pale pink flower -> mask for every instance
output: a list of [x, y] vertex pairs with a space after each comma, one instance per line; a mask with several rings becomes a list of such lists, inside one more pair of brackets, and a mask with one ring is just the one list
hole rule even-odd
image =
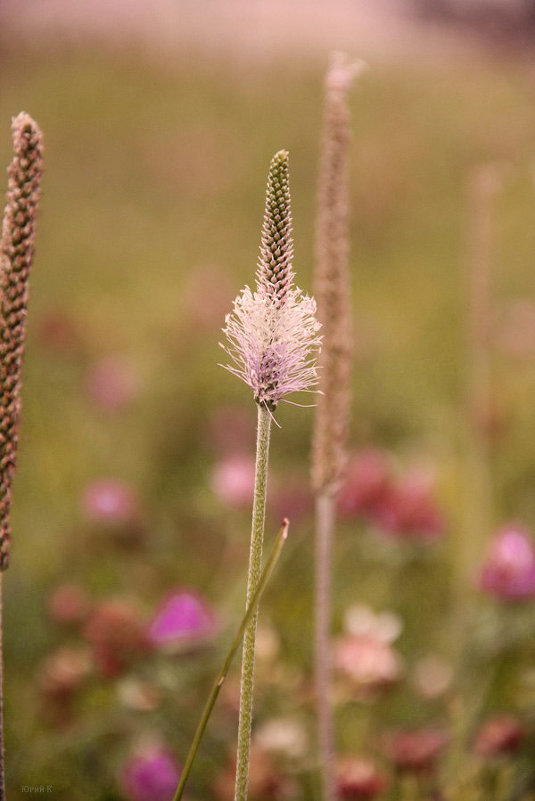
[[304, 757], [307, 750], [307, 734], [303, 725], [296, 720], [284, 718], [273, 718], [261, 725], [255, 733], [255, 743], [261, 750], [289, 760], [296, 760]]
[[273, 410], [286, 394], [308, 390], [317, 385], [317, 373], [315, 361], [311, 356], [311, 351], [319, 346], [318, 330], [320, 326], [315, 318], [316, 304], [313, 298], [305, 295], [297, 288], [290, 289], [282, 306], [274, 303], [260, 291], [253, 292], [246, 286], [235, 300], [232, 314], [227, 315], [224, 331], [229, 344], [223, 348], [234, 363], [225, 367], [252, 388], [256, 402]]
[[127, 524], [131, 522], [137, 517], [138, 509], [138, 500], [132, 488], [121, 480], [112, 478], [94, 480], [87, 487], [83, 495], [82, 505], [85, 513], [94, 521], [111, 524]]
[[284, 396], [290, 393], [309, 390], [318, 383], [314, 352], [319, 348], [320, 340], [317, 334], [320, 326], [315, 317], [317, 303], [293, 284], [292, 256], [293, 252], [287, 151], [279, 151], [272, 160], [269, 172], [264, 223], [262, 233], [256, 292], [246, 286], [234, 301], [233, 310], [226, 318], [224, 331], [228, 344], [220, 344], [232, 362], [224, 366], [252, 389], [256, 402], [273, 411]]
[[244, 454], [235, 454], [224, 459], [217, 464], [212, 473], [212, 488], [220, 500], [224, 503], [234, 507], [241, 507], [250, 505], [253, 497], [255, 474], [255, 467], [254, 460]]
[[350, 634], [358, 636], [364, 635], [368, 635], [384, 643], [392, 643], [399, 638], [403, 628], [403, 622], [396, 614], [389, 612], [374, 613], [370, 608], [364, 605], [357, 604], [346, 609], [344, 616], [344, 628]]
[[480, 585], [482, 589], [493, 595], [506, 600], [518, 600], [535, 596], [535, 549], [532, 541], [527, 531], [519, 527], [513, 526], [503, 529], [493, 538], [487, 559], [482, 568], [480, 578]]
[[418, 660], [414, 667], [413, 678], [414, 687], [420, 696], [426, 699], [433, 699], [441, 697], [448, 691], [452, 684], [453, 678], [453, 670], [452, 666], [437, 655], [433, 654], [429, 655]]
[[341, 637], [335, 644], [334, 661], [337, 670], [352, 682], [358, 696], [365, 698], [396, 683], [401, 677], [403, 670], [403, 664], [401, 658], [391, 644], [378, 638], [371, 633], [363, 633]]
[[131, 676], [127, 676], [119, 680], [117, 686], [117, 695], [119, 700], [124, 707], [140, 712], [148, 712], [157, 708], [162, 699], [162, 692], [160, 687], [147, 681], [143, 681]]

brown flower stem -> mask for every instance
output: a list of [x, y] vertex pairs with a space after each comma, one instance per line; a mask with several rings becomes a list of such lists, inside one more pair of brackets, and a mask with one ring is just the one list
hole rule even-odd
[[336, 514], [334, 493], [324, 490], [316, 496], [316, 553], [315, 638], [315, 673], [318, 726], [318, 746], [322, 759], [320, 774], [323, 801], [332, 801], [335, 797], [333, 772], [334, 746], [333, 723], [330, 696], [331, 661], [330, 638], [331, 596], [332, 570], [332, 553]]
[[[261, 570], [267, 488], [269, 448], [272, 413], [262, 405], [258, 404], [258, 417], [256, 463], [248, 578], [246, 601], [246, 606], [250, 605], [260, 580]], [[247, 801], [248, 791], [250, 747], [252, 724], [256, 633], [258, 613], [256, 608], [245, 630], [244, 638], [241, 682], [235, 796], [235, 801]]]

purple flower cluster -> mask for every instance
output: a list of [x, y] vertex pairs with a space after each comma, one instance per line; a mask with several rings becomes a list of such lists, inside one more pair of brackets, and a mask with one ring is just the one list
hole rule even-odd
[[171, 801], [178, 783], [180, 775], [178, 766], [171, 753], [165, 749], [158, 746], [152, 746], [139, 752], [130, 759], [123, 768], [121, 779], [122, 788], [128, 801]]
[[170, 594], [164, 601], [154, 615], [148, 627], [148, 638], [153, 646], [167, 646], [206, 637], [212, 635], [216, 629], [216, 622], [212, 611], [200, 596], [190, 590], [179, 590]]
[[367, 521], [392, 537], [417, 542], [428, 542], [436, 539], [444, 532], [444, 520], [435, 500], [432, 476], [425, 473], [410, 473], [400, 477], [394, 476], [387, 457], [381, 450], [367, 449], [357, 454], [350, 460], [345, 481], [340, 490], [338, 497], [338, 507], [341, 517], [348, 519], [360, 518]]

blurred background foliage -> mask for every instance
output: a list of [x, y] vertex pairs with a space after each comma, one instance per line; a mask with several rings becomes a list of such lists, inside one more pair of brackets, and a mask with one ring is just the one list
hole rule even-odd
[[[52, 783], [60, 799], [121, 798], [116, 775], [133, 742], [146, 731], [156, 731], [182, 759], [205, 691], [241, 609], [248, 544], [248, 511], [225, 503], [213, 488], [213, 471], [222, 457], [217, 432], [222, 408], [242, 415], [242, 451], [252, 453], [255, 410], [247, 389], [218, 367], [222, 321], [240, 287], [254, 278], [268, 159], [281, 146], [290, 151], [298, 283], [311, 290], [316, 183], [325, 54], [284, 55], [267, 62], [217, 57], [184, 48], [172, 58], [155, 58], [140, 47], [80, 41], [0, 39], [0, 165], [10, 161], [9, 117], [23, 108], [38, 120], [45, 135], [46, 171], [31, 292], [19, 469], [15, 485], [13, 557], [5, 583], [6, 710], [9, 782], [14, 797], [23, 785]], [[345, 607], [358, 602], [397, 613], [405, 622], [399, 645], [408, 664], [429, 652], [453, 653], [458, 554], [467, 532], [463, 503], [471, 482], [466, 470], [467, 183], [474, 167], [491, 162], [503, 166], [504, 176], [494, 215], [493, 286], [494, 307], [493, 398], [497, 422], [491, 441], [494, 495], [490, 511], [493, 527], [513, 519], [534, 527], [535, 365], [534, 185], [535, 73], [522, 52], [475, 50], [460, 58], [392, 61], [370, 58], [370, 68], [352, 94], [351, 258], [356, 338], [352, 446], [387, 450], [397, 470], [424, 469], [436, 474], [439, 502], [447, 521], [444, 539], [415, 555], [375, 537], [356, 521], [341, 526], [336, 554], [335, 627], [339, 632]], [[224, 631], [212, 648], [189, 657], [159, 657], [137, 668], [142, 678], [158, 676], [166, 701], [149, 712], [133, 711], [122, 703], [114, 681], [96, 681], [77, 702], [75, 718], [67, 727], [55, 725], [43, 715], [39, 695], [40, 664], [53, 649], [77, 638], [49, 620], [46, 598], [63, 581], [79, 583], [92, 598], [132, 598], [147, 619], [170, 588], [195, 588], [216, 610]], [[277, 670], [260, 672], [258, 715], [300, 714], [311, 734], [312, 524], [307, 514], [297, 518], [283, 561], [266, 596], [263, 617], [281, 642]], [[443, 701], [424, 703], [406, 686], [371, 706], [345, 698], [339, 708], [340, 746], [347, 751], [369, 747], [371, 732], [447, 715]], [[110, 477], [124, 481], [135, 494], [141, 518], [139, 539], [114, 544], [87, 515], [82, 501], [89, 482]], [[312, 411], [281, 407], [272, 445], [273, 487], [306, 485]], [[236, 722], [231, 700], [226, 699], [204, 743], [191, 798], [211, 798], [213, 783], [233, 748]], [[522, 706], [506, 678], [492, 690], [497, 708]], [[130, 388], [124, 403], [109, 402], [117, 372]], [[310, 765], [303, 766], [298, 798], [312, 798]], [[267, 530], [274, 535], [282, 509], [273, 493]], [[518, 325], [519, 300], [528, 322]]]

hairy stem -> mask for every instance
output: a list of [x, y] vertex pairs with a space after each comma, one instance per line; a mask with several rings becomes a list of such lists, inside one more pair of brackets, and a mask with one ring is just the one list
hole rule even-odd
[[240, 625], [234, 637], [218, 675], [212, 686], [211, 691], [203, 711], [184, 765], [173, 801], [180, 801], [201, 741], [212, 711], [235, 654], [243, 637], [246, 628], [252, 616], [255, 612], [261, 596], [269, 580], [279, 558], [288, 534], [289, 521], [285, 519], [279, 532], [250, 603], [247, 608]]
[[316, 554], [315, 641], [315, 672], [318, 727], [318, 748], [320, 756], [320, 767], [322, 791], [322, 801], [334, 801], [335, 797], [333, 770], [334, 747], [333, 736], [333, 723], [329, 689], [330, 685], [330, 628], [331, 606], [332, 547], [335, 524], [335, 497], [333, 492], [326, 489], [319, 492], [316, 499]]
[[[254, 494], [246, 605], [250, 605], [260, 579], [261, 571], [268, 469], [268, 462], [271, 419], [271, 414], [265, 407], [258, 404], [257, 445]], [[247, 801], [250, 747], [252, 723], [254, 679], [255, 645], [258, 611], [256, 608], [246, 628], [244, 638], [241, 682], [235, 796], [235, 801]]]
[[4, 670], [3, 661], [3, 580], [2, 571], [0, 571], [0, 801], [5, 801], [6, 796], [5, 781], [5, 757], [4, 734], [4, 704], [3, 681], [3, 674]]

